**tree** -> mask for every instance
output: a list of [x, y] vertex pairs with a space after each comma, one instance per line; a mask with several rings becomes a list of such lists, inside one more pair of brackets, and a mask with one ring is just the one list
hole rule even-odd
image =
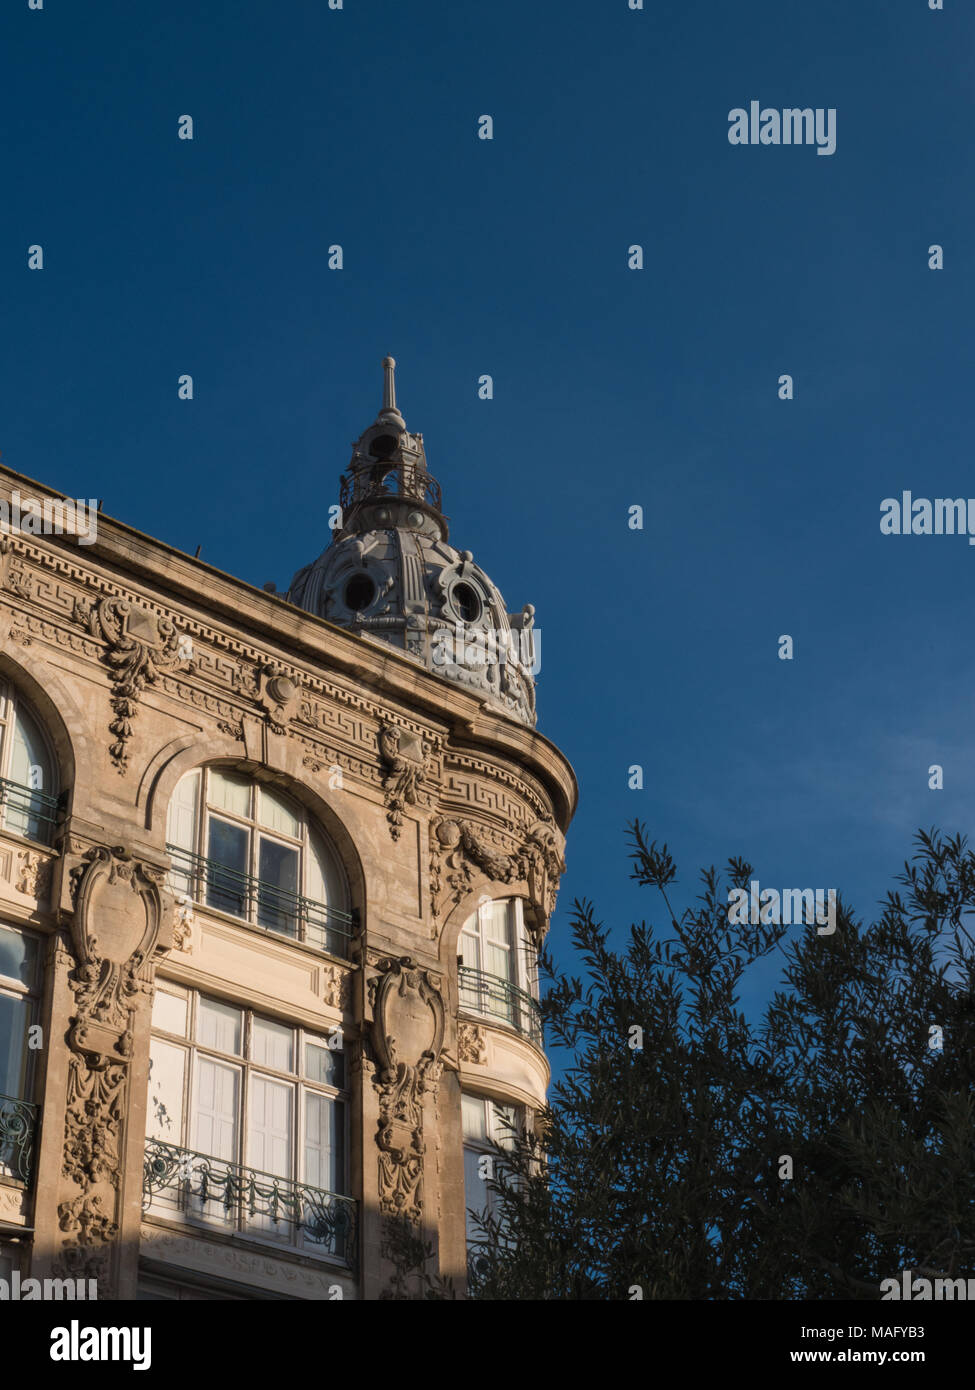
[[[975, 1276], [975, 1091], [975, 943], [967, 925], [975, 908], [975, 859], [964, 839], [923, 832], [874, 925], [864, 926], [840, 900], [832, 935], [804, 926], [729, 921], [729, 889], [747, 889], [753, 869], [741, 860], [730, 860], [724, 880], [707, 868], [697, 903], [678, 913], [669, 902], [676, 866], [638, 822], [631, 827], [633, 879], [658, 890], [663, 924], [631, 926], [625, 950], [614, 952], [588, 901], [573, 904], [572, 939], [585, 967], [585, 980], [558, 971], [548, 950], [539, 963], [549, 986], [542, 1004], [549, 1043], [569, 1049], [571, 1061], [532, 1131], [512, 1135], [510, 1150], [497, 1149], [489, 1210], [480, 1214], [470, 1285], [474, 1297], [512, 1299], [879, 1299], [881, 1282], [907, 1268], [927, 1277]], [[751, 966], [780, 954], [783, 978], [759, 1020], [750, 1022], [740, 1003]]]

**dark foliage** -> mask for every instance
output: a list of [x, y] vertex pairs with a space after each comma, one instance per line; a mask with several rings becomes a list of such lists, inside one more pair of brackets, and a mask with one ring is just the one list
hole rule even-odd
[[[571, 1063], [534, 1128], [496, 1155], [492, 1213], [482, 1213], [471, 1293], [491, 1299], [877, 1299], [880, 1282], [907, 1267], [933, 1278], [975, 1275], [975, 1185], [973, 1105], [975, 1066], [975, 944], [967, 926], [975, 906], [975, 859], [964, 840], [924, 832], [875, 923], [864, 927], [840, 901], [834, 934], [819, 934], [814, 926], [730, 924], [729, 888], [747, 886], [753, 871], [744, 861], [730, 861], [724, 881], [710, 868], [694, 906], [678, 913], [669, 904], [675, 866], [636, 823], [631, 829], [635, 880], [659, 891], [661, 924], [632, 926], [625, 951], [613, 951], [588, 902], [575, 903], [571, 930], [585, 978], [565, 976], [546, 953], [540, 964], [549, 986], [543, 1005], [548, 1043], [569, 1049]], [[748, 1021], [739, 1003], [749, 967], [773, 953], [782, 963], [781, 983], [758, 1024]]]

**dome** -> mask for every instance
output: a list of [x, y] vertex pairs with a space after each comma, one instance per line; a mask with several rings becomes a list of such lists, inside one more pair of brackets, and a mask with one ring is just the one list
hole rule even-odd
[[528, 725], [535, 725], [534, 673], [537, 669], [533, 606], [528, 605], [518, 614], [509, 614], [500, 591], [474, 561], [470, 551], [459, 552], [450, 545], [438, 484], [427, 472], [422, 435], [409, 433], [395, 403], [394, 360], [386, 357], [383, 407], [376, 421], [353, 446], [353, 456], [341, 487], [341, 522], [323, 555], [295, 575], [286, 598], [297, 606], [370, 639], [387, 642], [438, 675], [485, 698], [486, 704]]

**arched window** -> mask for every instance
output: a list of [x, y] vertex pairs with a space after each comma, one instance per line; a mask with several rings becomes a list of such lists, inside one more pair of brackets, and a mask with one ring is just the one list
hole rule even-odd
[[177, 785], [169, 808], [167, 842], [173, 865], [169, 886], [202, 905], [337, 954], [345, 955], [353, 923], [345, 877], [336, 855], [303, 808], [285, 794], [252, 778], [218, 767], [201, 767], [186, 774]]
[[523, 904], [518, 898], [483, 902], [464, 924], [459, 939], [460, 1004], [462, 1009], [495, 1018], [515, 1028], [536, 1043], [541, 1044], [541, 1022], [537, 1003], [538, 991], [536, 953], [525, 924]]
[[41, 726], [20, 695], [8, 684], [0, 682], [0, 824], [4, 830], [44, 843], [49, 843], [56, 820], [58, 807], [55, 762]]

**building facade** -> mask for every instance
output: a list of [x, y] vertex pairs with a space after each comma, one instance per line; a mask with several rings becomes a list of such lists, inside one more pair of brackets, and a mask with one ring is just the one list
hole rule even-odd
[[102, 515], [85, 545], [62, 522], [60, 495], [15, 473], [0, 470], [0, 505], [23, 513], [0, 539], [0, 1277], [96, 1280], [98, 1298], [291, 1299], [380, 1298], [392, 1288], [387, 1220], [401, 1218], [434, 1249], [430, 1272], [465, 1292], [467, 1207], [485, 1205], [480, 1158], [493, 1136], [543, 1103], [549, 1076], [539, 1023], [534, 958], [553, 911], [577, 789], [567, 760], [535, 730], [533, 609], [512, 615], [469, 551], [454, 551], [420, 435], [410, 433], [396, 405], [392, 358], [386, 360], [382, 410], [354, 447], [324, 555], [297, 573], [287, 595], [259, 591]]

